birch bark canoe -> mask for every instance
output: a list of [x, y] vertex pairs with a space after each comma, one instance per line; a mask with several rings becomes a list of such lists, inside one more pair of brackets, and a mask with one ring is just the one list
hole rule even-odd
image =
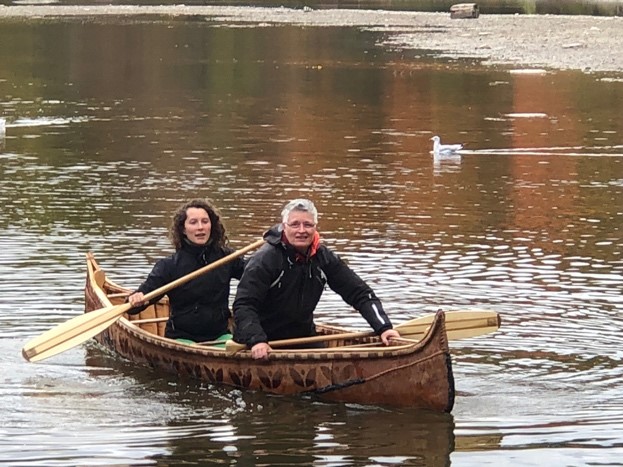
[[[449, 413], [453, 408], [455, 393], [452, 365], [443, 311], [437, 312], [421, 339], [406, 342], [401, 340], [390, 346], [382, 346], [377, 337], [364, 333], [349, 333], [344, 329], [319, 324], [318, 331], [324, 334], [349, 334], [348, 338], [327, 340], [327, 347], [319, 349], [274, 349], [267, 361], [254, 361], [248, 351], [232, 353], [214, 345], [185, 344], [164, 337], [165, 320], [169, 313], [168, 299], [164, 298], [135, 316], [125, 315], [94, 337], [98, 342], [128, 360], [151, 367], [156, 371], [184, 377], [189, 377], [209, 383], [282, 395], [306, 395], [337, 402], [400, 407], [414, 407]], [[88, 253], [85, 292], [85, 313], [123, 303], [130, 290], [115, 283], [108, 278], [91, 253]]]

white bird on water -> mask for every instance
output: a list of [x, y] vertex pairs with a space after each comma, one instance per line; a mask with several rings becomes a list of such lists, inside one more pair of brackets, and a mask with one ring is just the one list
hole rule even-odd
[[434, 141], [433, 150], [433, 154], [437, 156], [442, 155], [455, 155], [463, 148], [463, 144], [441, 144], [440, 137], [438, 136], [433, 136], [430, 140]]
[[6, 130], [6, 119], [4, 118], [0, 118], [0, 138], [2, 138], [5, 136]]

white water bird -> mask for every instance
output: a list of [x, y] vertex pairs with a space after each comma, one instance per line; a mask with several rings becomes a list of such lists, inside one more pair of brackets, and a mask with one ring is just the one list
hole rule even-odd
[[0, 118], [0, 138], [2, 138], [5, 136], [6, 132], [6, 119], [4, 118]]
[[442, 155], [455, 155], [463, 148], [463, 144], [441, 144], [439, 136], [433, 136], [430, 140], [434, 141], [433, 150], [433, 154], [437, 156]]

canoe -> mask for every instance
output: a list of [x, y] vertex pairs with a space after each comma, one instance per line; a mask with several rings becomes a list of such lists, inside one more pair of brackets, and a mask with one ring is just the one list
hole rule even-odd
[[[134, 316], [124, 315], [96, 336], [97, 342], [130, 361], [148, 366], [159, 372], [196, 379], [208, 383], [281, 395], [307, 395], [329, 401], [370, 405], [423, 408], [439, 412], [450, 412], [453, 408], [455, 391], [444, 311], [437, 312], [428, 330], [420, 340], [402, 340], [385, 347], [377, 337], [322, 324], [317, 325], [319, 334], [330, 335], [349, 333], [348, 337], [327, 341], [327, 347], [318, 349], [274, 349], [267, 360], [259, 361], [253, 359], [249, 351], [233, 352], [207, 344], [185, 344], [164, 337], [165, 323], [170, 313], [167, 296]], [[131, 290], [116, 284], [107, 277], [92, 253], [88, 253], [85, 292], [85, 313], [123, 303]]]

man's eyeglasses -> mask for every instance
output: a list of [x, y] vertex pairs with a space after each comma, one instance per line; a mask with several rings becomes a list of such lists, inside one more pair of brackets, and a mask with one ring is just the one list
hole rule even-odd
[[294, 222], [285, 224], [290, 228], [294, 229], [298, 229], [302, 226], [305, 230], [310, 230], [315, 228], [316, 224], [309, 222], [305, 222], [294, 221]]

